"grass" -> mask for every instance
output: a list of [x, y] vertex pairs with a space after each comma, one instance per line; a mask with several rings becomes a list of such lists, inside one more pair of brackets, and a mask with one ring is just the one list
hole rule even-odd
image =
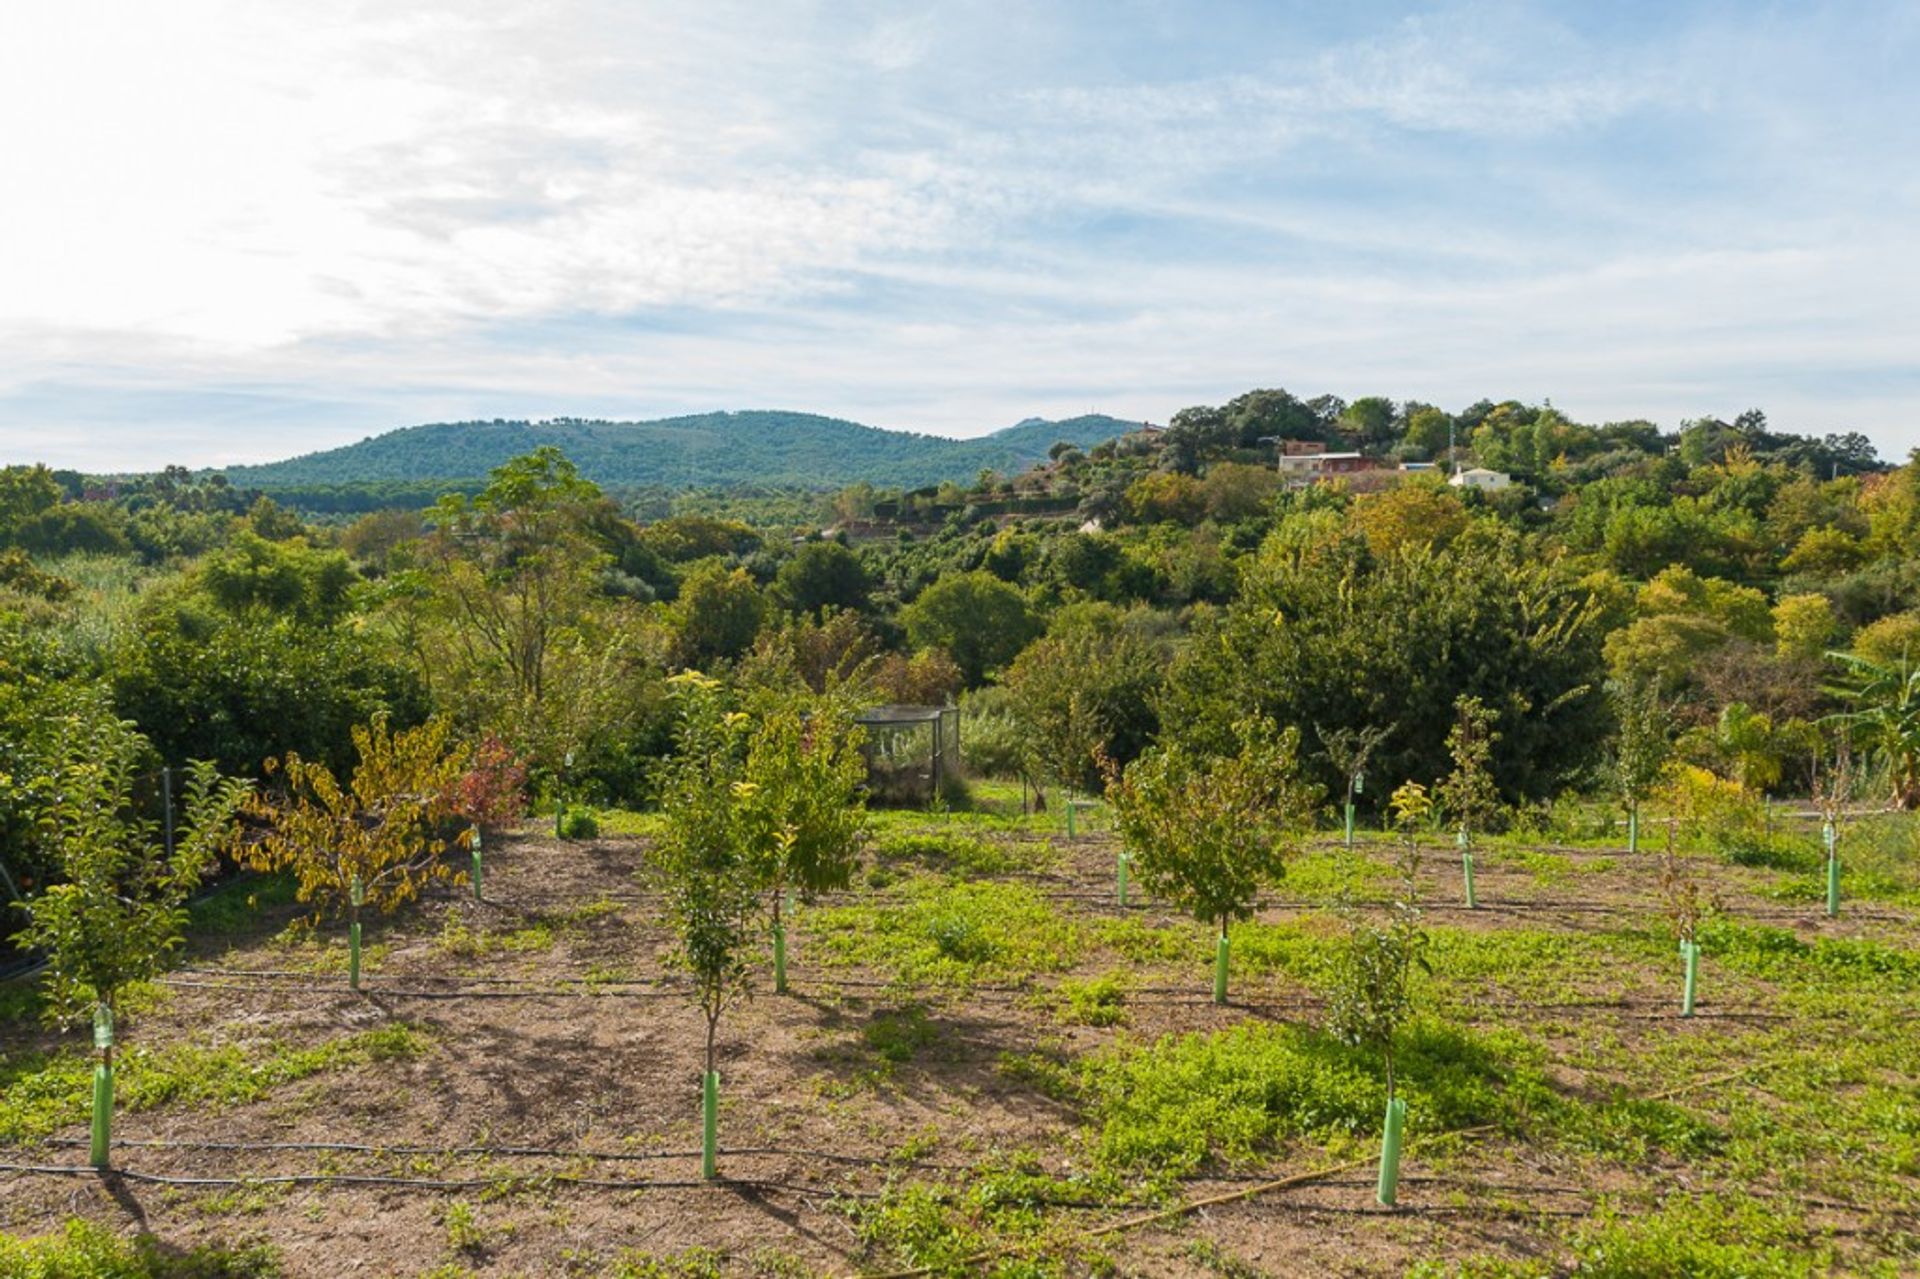
[[[134, 1113], [174, 1105], [210, 1108], [260, 1101], [278, 1087], [326, 1071], [372, 1062], [410, 1059], [426, 1052], [429, 1042], [425, 1032], [401, 1022], [301, 1048], [274, 1041], [204, 1047], [187, 1042], [152, 1046], [136, 1043], [121, 1050], [116, 1067], [116, 1105]], [[43, 1139], [64, 1127], [84, 1122], [91, 1099], [92, 1058], [75, 1050], [50, 1054], [27, 1051], [0, 1055], [0, 1141], [23, 1142]]]

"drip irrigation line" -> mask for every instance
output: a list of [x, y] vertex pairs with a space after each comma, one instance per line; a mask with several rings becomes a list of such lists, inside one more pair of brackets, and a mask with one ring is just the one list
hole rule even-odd
[[0, 1162], [0, 1173], [114, 1178], [150, 1184], [184, 1187], [254, 1187], [266, 1185], [370, 1186], [435, 1190], [470, 1190], [495, 1189], [520, 1183], [568, 1185], [588, 1189], [627, 1191], [670, 1189], [737, 1189], [786, 1191], [803, 1197], [877, 1199], [880, 1193], [802, 1186], [780, 1181], [729, 1178], [672, 1180], [627, 1180], [581, 1177], [570, 1174], [533, 1174], [516, 1177], [443, 1179], [357, 1174], [299, 1173], [233, 1177], [190, 1177], [151, 1173], [120, 1167], [97, 1169], [90, 1165], [35, 1165]]
[[[262, 1153], [285, 1152], [317, 1152], [441, 1158], [548, 1158], [605, 1162], [652, 1162], [701, 1159], [703, 1151], [615, 1151], [513, 1146], [440, 1147], [329, 1142], [258, 1142], [182, 1139], [115, 1139], [110, 1143], [114, 1148], [152, 1150], [201, 1150]], [[970, 1171], [969, 1165], [857, 1155], [800, 1148], [753, 1146], [718, 1148], [717, 1155], [728, 1157], [775, 1156], [807, 1159], [854, 1166], [896, 1168], [943, 1172]], [[90, 1142], [79, 1138], [50, 1138], [44, 1144], [56, 1147], [84, 1147]]]

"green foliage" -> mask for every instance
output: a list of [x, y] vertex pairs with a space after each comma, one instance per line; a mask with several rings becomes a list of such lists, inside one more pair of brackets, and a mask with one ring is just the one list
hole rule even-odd
[[[431, 1043], [422, 1031], [399, 1022], [303, 1048], [277, 1042], [207, 1046], [186, 1043], [155, 1047], [136, 1045], [116, 1053], [116, 1104], [133, 1113], [171, 1105], [201, 1109], [250, 1104], [269, 1096], [276, 1088], [325, 1072], [375, 1062], [412, 1060], [426, 1053]], [[27, 1052], [0, 1056], [0, 1140], [19, 1142], [40, 1140], [85, 1114], [91, 1087], [92, 1059], [77, 1052], [50, 1056]]]
[[653, 868], [664, 897], [664, 913], [677, 938], [675, 961], [693, 977], [696, 1002], [706, 1020], [706, 1071], [715, 1070], [717, 1026], [725, 1009], [748, 989], [748, 951], [764, 884], [747, 845], [739, 836], [736, 807], [744, 759], [745, 713], [728, 709], [719, 681], [692, 672], [674, 679], [682, 716], [675, 759], [670, 763], [663, 791], [664, 826], [654, 849]]
[[1164, 679], [1167, 650], [1144, 635], [1112, 606], [1092, 605], [1058, 614], [1048, 634], [1027, 647], [1007, 670], [1004, 682], [1021, 739], [1023, 759], [1029, 774], [1082, 791], [1097, 791], [1103, 766], [1125, 767], [1153, 741], [1159, 726], [1154, 703]]
[[[1377, 1130], [1388, 1095], [1378, 1056], [1315, 1031], [1284, 1024], [1248, 1023], [1210, 1034], [1167, 1036], [1146, 1047], [1124, 1047], [1091, 1060], [1083, 1074], [1084, 1103], [1098, 1135], [1096, 1153], [1102, 1164], [1162, 1177], [1189, 1176], [1213, 1163], [1248, 1164], [1270, 1157], [1290, 1138], [1309, 1138], [1324, 1142]], [[1494, 1041], [1421, 1021], [1408, 1029], [1401, 1053], [1413, 1125], [1438, 1129], [1502, 1120], [1513, 1112], [1503, 1093], [1512, 1067]]]
[[559, 838], [567, 840], [591, 840], [599, 837], [600, 829], [595, 810], [590, 806], [578, 804], [568, 804], [561, 809], [556, 822], [556, 830]]
[[1348, 911], [1346, 944], [1335, 951], [1326, 979], [1327, 1028], [1340, 1042], [1377, 1051], [1383, 1063], [1389, 1100], [1395, 1095], [1395, 1040], [1414, 1013], [1413, 978], [1416, 969], [1431, 971], [1426, 958], [1430, 941], [1421, 928], [1418, 895], [1421, 854], [1418, 839], [1431, 818], [1431, 803], [1418, 783], [1408, 783], [1397, 790], [1391, 803], [1401, 836], [1398, 863], [1401, 887], [1389, 921], [1384, 927], [1355, 911]]
[[1202, 623], [1173, 672], [1161, 718], [1181, 735], [1225, 750], [1232, 722], [1255, 710], [1279, 724], [1310, 724], [1326, 731], [1391, 723], [1399, 727], [1376, 755], [1375, 770], [1387, 778], [1436, 778], [1448, 770], [1446, 738], [1458, 696], [1474, 696], [1498, 715], [1503, 733], [1488, 764], [1504, 798], [1548, 797], [1595, 762], [1607, 728], [1600, 655], [1604, 617], [1600, 601], [1565, 569], [1533, 556], [1519, 537], [1476, 527], [1442, 550], [1413, 548], [1379, 560], [1355, 539], [1309, 513], [1284, 518], [1252, 559], [1241, 596], [1217, 623]]
[[701, 562], [685, 579], [672, 612], [678, 635], [677, 655], [684, 666], [698, 668], [738, 658], [751, 648], [763, 625], [767, 612], [765, 599], [746, 571], [717, 560]]
[[845, 547], [830, 541], [805, 542], [781, 567], [774, 582], [774, 593], [783, 606], [795, 612], [818, 616], [835, 609], [858, 611], [867, 605], [871, 583], [858, 557]]
[[183, 1251], [164, 1245], [152, 1235], [140, 1234], [128, 1241], [109, 1229], [75, 1217], [59, 1233], [28, 1239], [0, 1235], [0, 1272], [17, 1279], [275, 1279], [283, 1273], [277, 1251], [264, 1243], [231, 1249], [216, 1245], [198, 1245]]
[[965, 985], [996, 979], [1018, 979], [1071, 967], [1088, 941], [1080, 925], [1059, 916], [1041, 895], [1024, 885], [992, 882], [940, 883], [923, 878], [907, 882], [898, 900], [820, 909], [805, 917], [809, 932], [820, 940], [818, 949], [831, 960], [868, 965], [887, 971], [902, 985], [938, 984]]
[[1435, 789], [1435, 797], [1448, 822], [1470, 840], [1475, 834], [1487, 832], [1500, 812], [1500, 797], [1490, 766], [1494, 748], [1502, 735], [1494, 730], [1495, 714], [1476, 697], [1462, 694], [1454, 703], [1454, 721], [1445, 742], [1453, 768]]
[[290, 752], [340, 765], [351, 757], [351, 728], [383, 712], [402, 724], [417, 722], [426, 712], [421, 686], [368, 636], [348, 628], [313, 627], [259, 613], [236, 618], [202, 609], [189, 596], [154, 599], [112, 655], [115, 706], [142, 729], [166, 761], [208, 758], [232, 775], [255, 776], [269, 756]]
[[866, 813], [860, 792], [867, 772], [863, 756], [864, 732], [854, 721], [854, 705], [843, 695], [768, 694], [751, 701], [741, 772], [735, 787], [737, 834], [777, 910], [780, 896], [790, 886], [808, 898], [849, 885], [866, 832]]
[[881, 485], [913, 485], [972, 479], [983, 468], [1012, 473], [1045, 458], [1048, 447], [1062, 438], [1087, 447], [1134, 429], [1134, 424], [1095, 414], [1056, 422], [1035, 420], [969, 441], [912, 435], [810, 414], [752, 411], [630, 422], [559, 419], [536, 423], [500, 420], [415, 426], [353, 445], [267, 465], [228, 468], [232, 482], [278, 492], [291, 488], [473, 479], [541, 446], [559, 447], [599, 483], [609, 486], [786, 486], [833, 489], [862, 480]]
[[915, 648], [940, 648], [951, 654], [968, 685], [978, 685], [988, 673], [1006, 665], [1026, 646], [1038, 629], [1026, 602], [1019, 591], [985, 571], [946, 574], [901, 611], [900, 618]]
[[1829, 655], [1843, 667], [1843, 682], [1838, 690], [1850, 709], [1834, 718], [1849, 729], [1854, 741], [1881, 765], [1886, 774], [1893, 804], [1900, 809], [1920, 808], [1920, 656], [1903, 656], [1898, 663], [1879, 663], [1854, 654], [1836, 653]]
[[1315, 790], [1298, 778], [1298, 730], [1276, 731], [1271, 724], [1248, 720], [1237, 727], [1238, 753], [1209, 758], [1179, 744], [1155, 747], [1113, 778], [1108, 789], [1119, 830], [1134, 861], [1136, 875], [1145, 889], [1225, 932], [1229, 921], [1250, 918], [1260, 890], [1281, 878], [1287, 860], [1299, 850], [1292, 836], [1315, 806]]
[[162, 844], [155, 824], [131, 817], [128, 808], [137, 754], [125, 737], [110, 742], [66, 740], [59, 787], [42, 818], [53, 830], [51, 845], [58, 880], [26, 904], [30, 920], [20, 939], [47, 954], [52, 1009], [70, 1015], [96, 1003], [113, 1009], [123, 988], [159, 974], [169, 953], [180, 945], [187, 916], [185, 902], [234, 836], [234, 817], [245, 789], [242, 783], [222, 778], [211, 764], [195, 764], [187, 771], [183, 822], [170, 856]]
[[1605, 765], [1604, 779], [1627, 813], [1636, 819], [1640, 806], [1662, 780], [1672, 755], [1671, 718], [1661, 701], [1656, 687], [1650, 679], [1633, 682], [1612, 682], [1607, 686], [1617, 725]]
[[1606, 1279], [1809, 1279], [1832, 1272], [1831, 1249], [1814, 1243], [1806, 1230], [1772, 1204], [1737, 1195], [1672, 1196], [1656, 1212], [1636, 1217], [1614, 1208], [1577, 1233], [1574, 1243], [1580, 1275]]

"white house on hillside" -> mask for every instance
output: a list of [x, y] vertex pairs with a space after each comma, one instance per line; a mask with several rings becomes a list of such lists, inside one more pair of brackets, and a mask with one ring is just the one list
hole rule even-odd
[[1476, 467], [1459, 472], [1450, 478], [1448, 482], [1451, 486], [1476, 489], [1484, 491], [1495, 491], [1509, 487], [1513, 483], [1509, 474], [1488, 469]]

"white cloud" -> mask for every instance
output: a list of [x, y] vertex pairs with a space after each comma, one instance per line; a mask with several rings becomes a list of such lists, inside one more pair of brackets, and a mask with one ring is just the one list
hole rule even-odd
[[[1311, 38], [1271, 18], [1268, 38], [1210, 45], [1203, 21], [1158, 28], [1129, 48], [1112, 33], [1137, 11], [1047, 6], [995, 24], [960, 10], [563, 0], [345, 9], [279, 0], [74, 1], [0, 11], [0, 148], [15, 197], [0, 205], [0, 458], [54, 454], [99, 466], [268, 457], [427, 417], [779, 406], [852, 414], [894, 426], [977, 432], [1037, 412], [1105, 410], [1153, 416], [1260, 383], [1460, 401], [1486, 394], [1548, 395], [1576, 414], [1665, 417], [1765, 403], [1782, 425], [1873, 427], [1890, 447], [1914, 430], [1915, 244], [1909, 90], [1891, 74], [1839, 85], [1818, 69], [1876, 33], [1827, 15], [1765, 27], [1677, 10], [1645, 34], [1573, 7], [1455, 4]], [[1881, 43], [1910, 47], [1917, 33], [1890, 17]]]

